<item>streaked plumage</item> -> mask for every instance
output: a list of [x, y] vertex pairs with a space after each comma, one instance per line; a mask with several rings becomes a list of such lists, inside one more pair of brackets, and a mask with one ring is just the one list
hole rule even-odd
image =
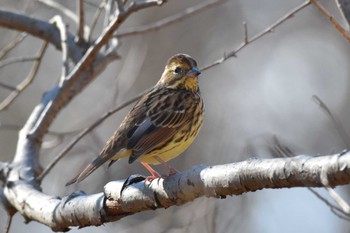
[[200, 94], [197, 77], [200, 73], [197, 67], [195, 60], [189, 56], [184, 54], [178, 54], [169, 59], [162, 76], [158, 83], [146, 94], [141, 98], [127, 115], [117, 130], [108, 141], [98, 157], [90, 164], [77, 176], [67, 183], [67, 185], [81, 181], [84, 179], [105, 162], [110, 161], [110, 165], [119, 159], [129, 157], [129, 164], [136, 160], [140, 161], [152, 174], [151, 179], [155, 178], [160, 176], [147, 164], [164, 164], [172, 174], [176, 171], [169, 166], [165, 162], [176, 157], [189, 147], [198, 134], [202, 124], [204, 111], [204, 106]]

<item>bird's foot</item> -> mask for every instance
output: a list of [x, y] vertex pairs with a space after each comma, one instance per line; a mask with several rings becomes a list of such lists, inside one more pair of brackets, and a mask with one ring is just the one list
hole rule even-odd
[[169, 176], [179, 173], [179, 171], [169, 165], [163, 160], [158, 156], [153, 157], [161, 163], [159, 164], [161, 164], [168, 170], [169, 174], [168, 176]]
[[125, 181], [122, 186], [120, 193], [121, 196], [123, 191], [123, 190], [127, 188], [127, 187], [131, 185], [142, 181], [147, 180], [148, 177], [138, 174], [133, 174], [135, 175], [130, 175]]
[[158, 172], [155, 176], [154, 174], [151, 176], [146, 177], [145, 181], [151, 182], [152, 181], [155, 179], [162, 178], [162, 177]]

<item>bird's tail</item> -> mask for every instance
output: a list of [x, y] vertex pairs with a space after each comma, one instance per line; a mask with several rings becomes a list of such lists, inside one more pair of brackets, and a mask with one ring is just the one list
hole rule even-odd
[[83, 180], [104, 163], [108, 160], [108, 157], [104, 157], [98, 156], [96, 159], [87, 166], [86, 166], [82, 172], [72, 179], [66, 183], [66, 186], [71, 185], [71, 184], [80, 182]]

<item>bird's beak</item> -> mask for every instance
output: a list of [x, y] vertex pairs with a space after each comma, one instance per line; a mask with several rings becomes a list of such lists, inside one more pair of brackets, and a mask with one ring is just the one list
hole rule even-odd
[[195, 77], [199, 75], [200, 73], [201, 75], [201, 71], [196, 67], [192, 67], [192, 68], [189, 72], [188, 70], [187, 76], [195, 76]]

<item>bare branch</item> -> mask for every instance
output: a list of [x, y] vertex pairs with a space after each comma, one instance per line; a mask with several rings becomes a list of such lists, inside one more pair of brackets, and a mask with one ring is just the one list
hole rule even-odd
[[[341, 198], [339, 194], [335, 192], [335, 191], [329, 184], [329, 179], [328, 177], [329, 175], [326, 170], [322, 170], [320, 174], [320, 180], [323, 185], [328, 193], [333, 199], [340, 207], [340, 208], [332, 204], [315, 191], [312, 188], [308, 187], [308, 190], [312, 192], [315, 196], [325, 203], [326, 205], [330, 207], [331, 211], [337, 216], [343, 219], [350, 221], [350, 208], [348, 204]], [[296, 155], [289, 148], [281, 143], [277, 137], [273, 137], [273, 146], [271, 147], [273, 154], [277, 154], [283, 157], [293, 157]], [[335, 164], [336, 164], [338, 158], [334, 156]], [[344, 153], [348, 153], [346, 151], [339, 154], [340, 156]], [[307, 186], [307, 183], [304, 184]], [[338, 169], [340, 168], [336, 168], [334, 169]]]
[[[184, 204], [202, 196], [219, 198], [223, 198], [229, 195], [237, 195], [266, 188], [306, 187], [322, 187], [321, 172], [327, 171], [330, 186], [350, 184], [350, 153], [325, 156], [300, 156], [289, 158], [261, 159], [253, 159], [231, 164], [211, 166], [198, 166], [184, 172], [173, 175], [163, 179], [158, 179], [147, 183], [141, 182], [130, 185], [121, 192], [124, 181], [113, 181], [106, 184], [104, 194], [87, 195], [80, 193], [74, 193], [68, 197], [58, 198], [44, 194], [33, 188], [22, 180], [14, 177], [10, 180], [13, 185], [4, 188], [4, 193], [10, 202], [26, 217], [41, 222], [56, 231], [65, 231], [71, 226], [82, 226], [100, 225], [106, 222], [115, 221], [126, 216], [146, 210], [153, 210], [157, 208], [167, 208], [171, 206]], [[29, 198], [19, 198], [18, 195]]]
[[48, 44], [48, 42], [44, 42], [37, 55], [35, 63], [32, 69], [26, 78], [19, 84], [17, 86], [9, 96], [4, 100], [0, 103], [0, 112], [4, 110], [21, 94], [32, 82], [36, 76], [41, 64], [42, 59], [47, 48]]
[[38, 57], [34, 56], [35, 57], [12, 57], [7, 59], [0, 62], [0, 69], [6, 66], [16, 63], [28, 62], [37, 61]]
[[68, 51], [67, 40], [67, 34], [66, 25], [64, 24], [62, 19], [61, 16], [57, 15], [51, 19], [50, 22], [56, 25], [60, 32], [61, 45], [62, 57], [62, 66], [61, 79], [63, 79], [68, 75], [69, 71]]
[[316, 197], [326, 204], [336, 216], [340, 218], [345, 220], [350, 221], [350, 219], [346, 214], [344, 217], [344, 212], [338, 207], [332, 204], [326, 199], [323, 197], [313, 189], [308, 187], [308, 190], [313, 193]]
[[154, 31], [156, 31], [164, 27], [169, 26], [175, 23], [181, 22], [183, 20], [212, 7], [222, 3], [226, 1], [227, 0], [209, 0], [211, 1], [206, 1], [198, 4], [198, 5], [191, 7], [190, 7], [183, 11], [171, 16], [165, 18], [154, 23], [153, 23], [135, 28], [132, 28], [124, 31], [120, 33], [117, 33], [116, 37], [121, 38], [136, 35], [138, 35]]
[[269, 33], [273, 31], [273, 30], [284, 22], [292, 17], [298, 12], [306, 7], [311, 3], [310, 0], [308, 0], [291, 11], [261, 32], [257, 34], [251, 38], [247, 40], [247, 42], [244, 41], [239, 47], [234, 50], [229, 52], [229, 53], [224, 54], [224, 56], [216, 61], [206, 66], [201, 69], [203, 71], [218, 65], [230, 58], [235, 57], [236, 53], [248, 45], [264, 36]]
[[103, 0], [98, 7], [96, 11], [94, 16], [93, 17], [90, 27], [89, 35], [88, 36], [88, 40], [86, 41], [90, 42], [92, 37], [93, 32], [95, 28], [99, 18], [107, 2], [107, 0]]
[[80, 43], [84, 41], [84, 28], [85, 24], [84, 13], [84, 0], [78, 0], [78, 13], [79, 17], [78, 32], [78, 43]]
[[13, 216], [12, 215], [8, 215], [8, 216], [5, 229], [5, 233], [9, 233], [12, 222]]
[[[61, 49], [61, 43], [59, 30], [53, 25], [45, 21], [28, 16], [21, 14], [12, 12], [4, 11], [0, 9], [0, 27], [8, 28], [8, 29], [21, 31], [25, 32], [49, 42], [55, 46], [56, 48]], [[81, 58], [83, 56], [84, 48], [79, 47], [74, 40], [74, 35], [68, 33], [67, 42], [69, 52], [69, 56], [74, 62], [78, 62]]]
[[0, 87], [13, 91], [16, 90], [16, 87], [3, 83], [0, 82]]
[[19, 33], [14, 40], [13, 40], [0, 51], [0, 60], [4, 57], [13, 49], [26, 38], [28, 34], [26, 33]]
[[349, 42], [350, 42], [350, 35], [335, 19], [317, 0], [310, 0], [313, 4], [328, 20], [335, 29]]
[[347, 0], [336, 0], [338, 8], [339, 8], [342, 15], [346, 23], [347, 27], [347, 31], [349, 31], [350, 29], [350, 2]]
[[[57, 10], [63, 14], [64, 15], [71, 19], [75, 22], [78, 27], [80, 27], [80, 18], [71, 10], [67, 8], [63, 5], [55, 1], [51, 0], [38, 0], [38, 2], [40, 2], [52, 8]], [[83, 24], [84, 29], [87, 33], [88, 32], [90, 31], [89, 27]]]
[[345, 128], [340, 120], [333, 114], [332, 113], [325, 103], [316, 95], [313, 95], [312, 98], [315, 102], [317, 104], [318, 104], [321, 109], [322, 110], [323, 110], [330, 119], [332, 123], [333, 123], [335, 128], [341, 137], [347, 148], [350, 148], [350, 138], [346, 131], [345, 132]]
[[326, 189], [328, 193], [338, 205], [341, 209], [343, 213], [350, 217], [350, 208], [347, 202], [333, 189], [329, 187], [324, 188]]
[[243, 40], [246, 45], [248, 42], [248, 37], [249, 39], [248, 34], [248, 30], [247, 23], [245, 22], [243, 22], [244, 30], [244, 40]]

